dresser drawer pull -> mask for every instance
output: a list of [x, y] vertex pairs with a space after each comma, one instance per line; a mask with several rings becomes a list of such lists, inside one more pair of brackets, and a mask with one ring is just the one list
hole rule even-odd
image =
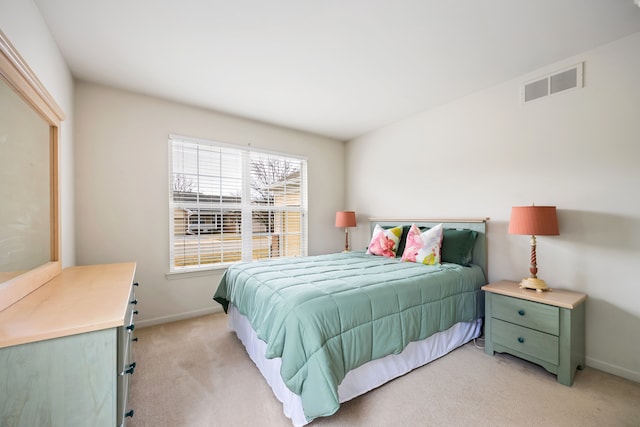
[[124, 372], [124, 374], [133, 374], [136, 366], [136, 363], [134, 362], [129, 365], [129, 366]]
[[518, 337], [518, 339], [517, 339], [519, 343], [524, 343], [525, 339], [522, 337]]
[[132, 338], [131, 341], [133, 342], [137, 342], [138, 340], [138, 338], [136, 337], [134, 338]]
[[134, 415], [134, 410], [132, 410], [134, 409], [130, 410], [123, 415], [126, 417], [133, 417]]
[[525, 311], [521, 309], [518, 311], [518, 313], [520, 316], [524, 316], [525, 315]]
[[133, 282], [133, 286], [139, 286], [139, 283], [137, 282]]
[[133, 311], [134, 316], [135, 315], [139, 314], [138, 310], [134, 310], [136, 311]]
[[132, 304], [135, 305], [139, 302], [137, 301], [139, 300], [135, 299], [129, 302]]
[[135, 329], [135, 325], [133, 324], [131, 324], [127, 326], [126, 329], [131, 332]]

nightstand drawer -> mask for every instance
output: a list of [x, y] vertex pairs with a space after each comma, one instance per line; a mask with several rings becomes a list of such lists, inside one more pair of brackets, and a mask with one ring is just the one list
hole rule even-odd
[[559, 307], [548, 305], [500, 295], [494, 295], [493, 300], [493, 308], [492, 317], [554, 335], [559, 336]]
[[523, 327], [499, 320], [493, 320], [493, 340], [494, 344], [498, 344], [529, 356], [531, 356], [553, 364], [558, 364], [558, 345], [559, 341], [557, 336], [551, 335]]

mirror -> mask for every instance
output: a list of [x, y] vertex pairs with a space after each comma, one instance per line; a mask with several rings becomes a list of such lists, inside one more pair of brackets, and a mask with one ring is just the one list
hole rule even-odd
[[15, 274], [15, 272], [30, 270], [51, 260], [50, 235], [50, 196], [49, 143], [49, 125], [34, 111], [4, 82], [0, 81], [0, 196], [3, 206], [0, 212], [0, 274]]
[[51, 279], [61, 272], [58, 203], [58, 142], [60, 122], [64, 119], [64, 114], [2, 32], [0, 32], [0, 199], [2, 203], [0, 207], [0, 310], [4, 309]]

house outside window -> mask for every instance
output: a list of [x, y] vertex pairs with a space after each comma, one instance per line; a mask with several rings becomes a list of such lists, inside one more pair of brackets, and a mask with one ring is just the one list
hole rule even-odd
[[170, 176], [169, 189], [171, 272], [196, 270], [228, 265], [233, 262], [285, 257], [302, 256], [307, 254], [307, 213], [306, 159], [290, 155], [270, 152], [234, 145], [180, 136], [171, 135], [169, 139]]

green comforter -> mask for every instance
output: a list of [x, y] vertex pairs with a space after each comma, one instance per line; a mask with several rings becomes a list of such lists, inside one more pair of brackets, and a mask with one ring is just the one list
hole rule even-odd
[[462, 321], [470, 321], [483, 315], [483, 299], [479, 288], [487, 282], [479, 266], [465, 267], [454, 264], [430, 266], [356, 252], [236, 264], [229, 268], [222, 278], [214, 297], [226, 310], [231, 302], [250, 322], [258, 337], [267, 344], [266, 358], [282, 357], [281, 373], [283, 381], [292, 392], [301, 396], [302, 406], [308, 420], [333, 414], [339, 409], [338, 387], [348, 371], [374, 359], [401, 352], [409, 342], [420, 340]]

